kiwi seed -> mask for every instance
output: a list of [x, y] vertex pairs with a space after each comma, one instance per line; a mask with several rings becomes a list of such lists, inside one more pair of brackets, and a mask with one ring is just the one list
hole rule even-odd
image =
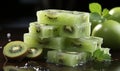
[[74, 28], [72, 26], [68, 26], [64, 25], [63, 28], [64, 31], [69, 33], [73, 33], [74, 32]]

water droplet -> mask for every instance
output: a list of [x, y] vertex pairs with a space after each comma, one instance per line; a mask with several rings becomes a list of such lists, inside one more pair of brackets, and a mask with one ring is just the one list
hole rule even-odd
[[0, 50], [2, 47], [3, 46], [0, 46]]
[[12, 39], [8, 39], [9, 43], [11, 40]]
[[10, 38], [11, 37], [11, 33], [7, 33], [7, 38]]

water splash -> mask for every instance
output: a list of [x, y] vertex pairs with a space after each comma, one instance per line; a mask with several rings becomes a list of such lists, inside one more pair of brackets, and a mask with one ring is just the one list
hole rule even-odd
[[11, 40], [11, 33], [7, 33], [8, 42], [12, 41]]

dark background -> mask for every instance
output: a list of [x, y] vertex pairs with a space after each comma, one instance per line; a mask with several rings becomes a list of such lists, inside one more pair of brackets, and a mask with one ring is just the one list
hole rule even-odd
[[89, 12], [89, 7], [88, 9], [89, 3], [93, 2], [97, 2], [101, 4], [103, 8], [107, 8], [110, 9], [117, 6], [120, 6], [119, 2], [120, 4], [120, 1], [118, 0], [3, 0], [3, 1], [1, 0], [0, 5], [0, 29], [13, 28], [27, 28], [29, 24], [29, 22], [37, 21], [36, 16], [36, 12], [37, 10], [48, 9], [48, 8], [53, 9], [59, 9], [70, 10], [85, 11]]

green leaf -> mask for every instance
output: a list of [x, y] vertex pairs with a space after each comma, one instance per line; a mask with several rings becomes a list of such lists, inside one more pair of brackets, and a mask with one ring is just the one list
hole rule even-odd
[[100, 62], [105, 61], [110, 61], [111, 60], [111, 56], [109, 52], [109, 49], [107, 48], [100, 48], [102, 49], [97, 49], [93, 54], [93, 58], [97, 61], [102, 61]]
[[98, 3], [90, 3], [89, 5], [89, 9], [91, 13], [94, 12], [96, 12], [101, 15], [102, 11], [102, 8], [100, 4]]
[[103, 8], [102, 16], [104, 16], [104, 17], [108, 15], [109, 15], [109, 11], [106, 7], [104, 10]]

